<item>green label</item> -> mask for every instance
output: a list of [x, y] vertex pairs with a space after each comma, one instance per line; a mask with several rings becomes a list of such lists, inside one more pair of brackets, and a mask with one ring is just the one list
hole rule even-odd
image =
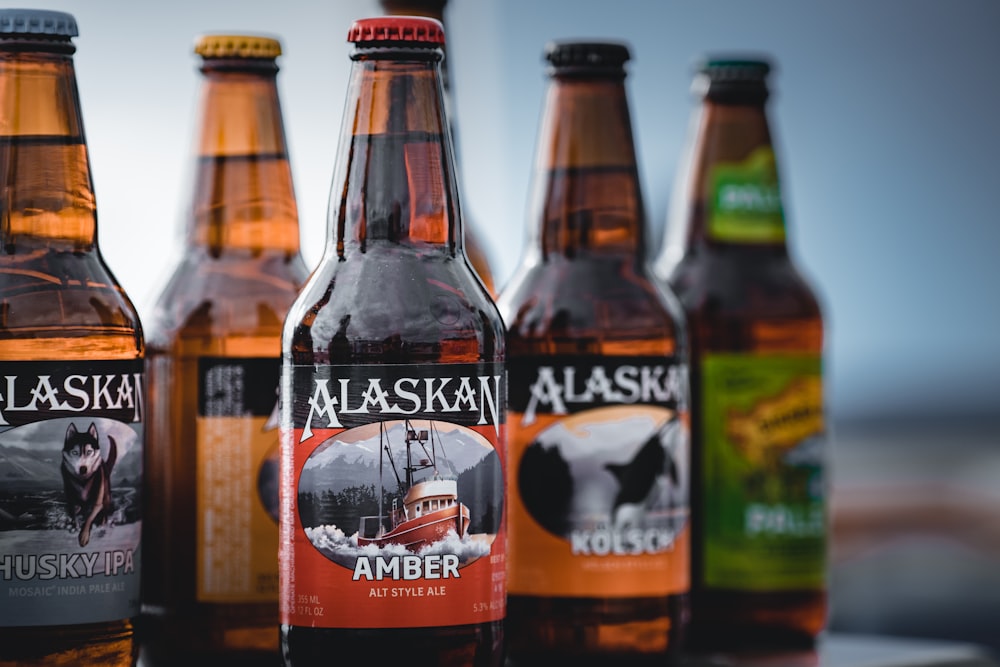
[[734, 163], [719, 163], [712, 168], [710, 179], [711, 195], [708, 230], [714, 240], [741, 243], [775, 243], [785, 241], [785, 228], [780, 189], [773, 150], [769, 147], [760, 147], [753, 151], [745, 161]]
[[734, 354], [708, 356], [702, 361], [703, 476], [702, 505], [704, 509], [704, 584], [713, 587], [752, 591], [823, 588], [825, 580], [826, 527], [821, 359], [817, 356], [755, 356]]

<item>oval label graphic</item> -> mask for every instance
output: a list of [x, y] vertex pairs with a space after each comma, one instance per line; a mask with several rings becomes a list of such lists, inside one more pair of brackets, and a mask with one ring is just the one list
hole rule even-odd
[[503, 504], [503, 476], [500, 459], [488, 440], [469, 428], [437, 420], [394, 420], [373, 423], [347, 430], [320, 444], [309, 456], [302, 469], [297, 490], [297, 503], [300, 521], [310, 542], [326, 559], [353, 570], [359, 557], [386, 555], [448, 555], [442, 563], [463, 567], [488, 553], [500, 527]]
[[[647, 553], [669, 549], [688, 517], [688, 463], [687, 430], [674, 410], [652, 406], [615, 406], [584, 411], [568, 416], [541, 432], [525, 450], [520, 462], [517, 484], [522, 501], [530, 516], [549, 533], [571, 542], [579, 536], [607, 535], [609, 542], [617, 536], [635, 536], [643, 542], [635, 547]], [[597, 545], [598, 540], [588, 537], [588, 544]]]

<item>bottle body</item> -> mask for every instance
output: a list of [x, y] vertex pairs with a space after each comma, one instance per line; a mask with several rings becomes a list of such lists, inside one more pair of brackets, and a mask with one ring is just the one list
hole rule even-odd
[[139, 601], [142, 465], [145, 430], [144, 339], [137, 312], [101, 257], [97, 244], [95, 203], [72, 58], [75, 21], [63, 13], [4, 10], [29, 24], [43, 16], [52, 32], [29, 36], [0, 33], [0, 73], [4, 92], [0, 142], [0, 182], [4, 183], [4, 205], [0, 243], [0, 373], [5, 378], [0, 411], [0, 472], [0, 586], [4, 594], [0, 625], [0, 665], [134, 665], [137, 656], [134, 627]]
[[504, 497], [505, 341], [497, 309], [465, 256], [451, 150], [438, 75], [440, 24], [430, 20], [386, 18], [356, 21], [349, 38], [357, 44], [332, 191], [327, 251], [287, 317], [283, 338], [281, 426], [281, 643], [286, 666], [326, 665], [331, 654], [362, 652], [388, 664], [398, 660], [417, 665], [502, 665], [505, 594], [505, 501]]
[[785, 245], [785, 224], [770, 132], [764, 108], [766, 64], [729, 62], [706, 66], [707, 90], [694, 137], [682, 207], [669, 230], [674, 247], [666, 246], [656, 267], [684, 305], [691, 343], [692, 429], [693, 443], [691, 648], [811, 647], [826, 621], [825, 551], [826, 527], [822, 379], [823, 319], [815, 294], [790, 261]]
[[551, 46], [548, 55], [553, 67], [540, 135], [534, 197], [532, 242], [512, 282], [502, 290], [499, 303], [507, 328], [510, 377], [510, 572], [507, 632], [511, 659], [517, 664], [547, 664], [559, 658], [594, 664], [658, 663], [677, 653], [684, 630], [688, 581], [688, 415], [687, 354], [680, 312], [668, 293], [657, 285], [644, 259], [644, 214], [623, 79], [627, 49], [622, 45], [564, 43]]
[[282, 322], [308, 274], [299, 250], [297, 211], [277, 92], [274, 54], [266, 57], [265, 48], [279, 52], [275, 40], [245, 36], [252, 58], [237, 52], [219, 52], [221, 37], [205, 36], [197, 43], [204, 75], [195, 168], [183, 256], [157, 300], [149, 332], [150, 436], [148, 460], [149, 512], [155, 521], [146, 535], [150, 553], [144, 597], [143, 662], [151, 666], [180, 664], [185, 661], [271, 665], [278, 662], [277, 621], [277, 398]]

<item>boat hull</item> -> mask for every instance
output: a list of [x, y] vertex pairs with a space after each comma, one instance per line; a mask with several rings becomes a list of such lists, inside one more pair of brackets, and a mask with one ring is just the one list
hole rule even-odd
[[404, 546], [414, 552], [427, 545], [442, 539], [452, 530], [461, 538], [467, 534], [470, 518], [469, 508], [462, 503], [453, 506], [433, 511], [416, 518], [403, 521], [387, 532], [380, 536], [372, 538], [358, 537], [359, 546], [374, 544], [378, 546], [389, 544], [396, 544]]

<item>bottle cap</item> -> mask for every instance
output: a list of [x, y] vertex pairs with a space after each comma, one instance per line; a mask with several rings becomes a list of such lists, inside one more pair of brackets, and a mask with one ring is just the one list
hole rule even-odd
[[710, 80], [714, 82], [739, 83], [745, 82], [749, 83], [765, 81], [772, 68], [771, 62], [765, 58], [711, 58], [706, 60], [699, 66], [699, 71], [709, 76]]
[[546, 46], [545, 59], [557, 68], [620, 69], [630, 58], [630, 51], [625, 43], [615, 42], [553, 41]]
[[208, 34], [198, 38], [195, 45], [194, 52], [204, 58], [248, 58], [273, 59], [281, 55], [281, 44], [277, 39], [260, 36], [250, 35], [220, 34]]
[[747, 57], [743, 56], [727, 57], [713, 56], [702, 60], [697, 67], [697, 73], [692, 88], [696, 95], [707, 98], [716, 102], [732, 104], [760, 104], [765, 102], [769, 96], [768, 77], [773, 68], [770, 58], [757, 56]]
[[355, 20], [348, 33], [348, 42], [361, 43], [404, 42], [411, 46], [425, 45], [436, 46], [443, 46], [445, 42], [443, 26], [439, 21], [430, 18], [410, 16], [384, 16]]
[[47, 35], [70, 38], [78, 36], [78, 28], [74, 16], [66, 12], [34, 9], [0, 9], [0, 35]]

